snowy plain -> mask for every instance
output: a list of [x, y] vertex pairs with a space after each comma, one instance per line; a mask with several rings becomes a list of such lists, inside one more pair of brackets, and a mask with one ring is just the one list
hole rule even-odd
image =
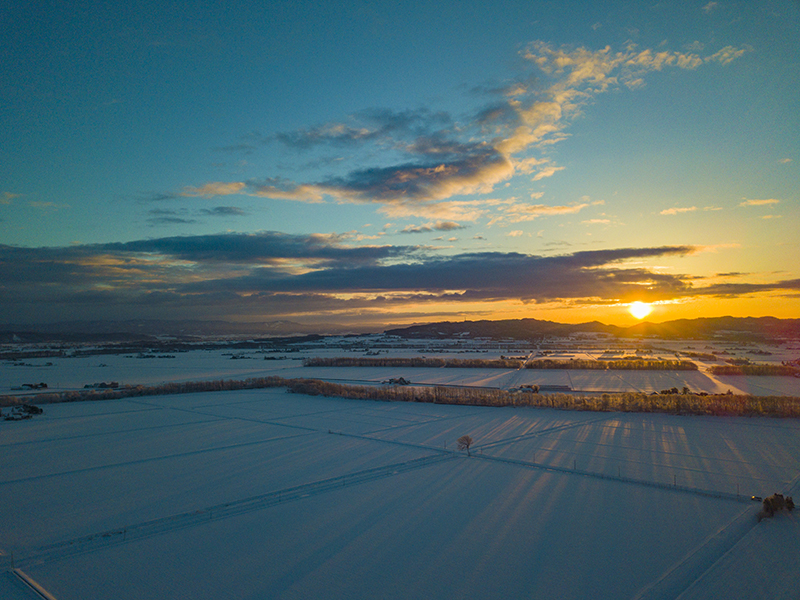
[[[155, 385], [173, 382], [276, 376], [287, 378], [316, 378], [334, 381], [375, 384], [393, 378], [403, 377], [415, 384], [428, 385], [461, 385], [507, 389], [522, 385], [567, 386], [579, 393], [657, 392], [663, 389], [687, 387], [694, 392], [747, 394], [763, 396], [776, 395], [800, 396], [800, 379], [792, 377], [771, 377], [713, 376], [708, 369], [712, 365], [725, 363], [696, 361], [697, 371], [644, 371], [549, 369], [439, 368], [365, 367], [303, 367], [303, 359], [317, 357], [366, 356], [363, 346], [344, 351], [341, 347], [311, 343], [307, 347], [299, 343], [290, 353], [267, 353], [255, 350], [206, 349], [175, 354], [167, 358], [140, 358], [133, 355], [117, 354], [34, 359], [0, 363], [0, 394], [31, 395], [17, 389], [24, 384], [46, 383], [49, 391], [79, 390], [93, 383], [117, 381], [120, 385]], [[380, 356], [403, 357], [426, 355], [441, 358], [470, 358], [493, 359], [504, 355], [531, 354], [536, 351], [524, 346], [472, 351], [431, 344], [428, 348], [424, 344], [405, 348], [400, 344]], [[565, 360], [571, 359], [596, 360], [603, 355], [602, 350], [579, 348], [572, 351], [554, 352], [547, 357]], [[770, 359], [753, 361], [777, 363], [798, 358], [800, 347], [771, 347]], [[655, 358], [676, 359], [674, 352], [661, 352]], [[708, 352], [710, 347], [702, 343], [688, 349]], [[720, 351], [729, 352], [724, 345], [717, 345]], [[680, 345], [686, 350], [686, 345], [673, 343], [677, 352]], [[424, 350], [431, 347], [437, 351], [432, 354]], [[737, 356], [752, 357], [742, 352]]]
[[[58, 599], [238, 598], [242, 599], [287, 598], [796, 598], [800, 585], [800, 514], [782, 513], [758, 523], [759, 504], [749, 498], [779, 492], [796, 495], [800, 482], [800, 421], [792, 419], [721, 418], [394, 403], [311, 397], [268, 389], [45, 405], [45, 414], [23, 422], [0, 422], [0, 551], [14, 556], [14, 564]], [[17, 382], [39, 369], [63, 389], [111, 379], [137, 383], [262, 376], [317, 377], [295, 360], [232, 360], [218, 352], [191, 352], [174, 359], [142, 359], [108, 356], [59, 360], [51, 367], [1, 366], [0, 382]], [[486, 385], [496, 370], [416, 369], [396, 373], [334, 370], [326, 378], [370, 380], [402, 375], [417, 380], [445, 377], [450, 384]], [[467, 433], [475, 440], [469, 455], [456, 449], [456, 440]], [[503, 372], [515, 385], [526, 372]]]

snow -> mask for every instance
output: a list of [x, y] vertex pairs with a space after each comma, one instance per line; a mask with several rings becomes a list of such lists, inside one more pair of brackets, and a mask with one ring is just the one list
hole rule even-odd
[[[695, 392], [752, 394], [761, 396], [776, 395], [800, 396], [800, 379], [792, 377], [771, 377], [713, 376], [708, 372], [709, 365], [698, 360], [699, 371], [578, 370], [423, 368], [391, 367], [302, 367], [302, 357], [362, 356], [362, 352], [352, 353], [336, 347], [308, 348], [298, 345], [298, 352], [266, 353], [255, 350], [233, 352], [224, 348], [175, 353], [173, 358], [138, 358], [134, 355], [108, 355], [22, 360], [25, 366], [15, 363], [0, 364], [0, 394], [31, 395], [31, 391], [14, 391], [25, 383], [47, 383], [48, 391], [78, 390], [95, 383], [116, 381], [121, 385], [154, 385], [172, 382], [275, 376], [290, 378], [316, 378], [345, 382], [374, 384], [393, 378], [403, 377], [415, 384], [440, 385], [462, 385], [508, 389], [522, 385], [567, 386], [576, 391], [590, 393], [637, 391], [648, 393], [684, 386]], [[424, 348], [411, 349], [400, 346], [380, 356], [434, 356], [438, 358], [497, 358], [503, 352], [512, 355], [524, 355], [531, 350], [493, 350], [489, 352], [461, 351], [426, 353]], [[590, 360], [603, 356], [601, 350], [590, 352], [553, 352], [548, 358], [578, 358]], [[793, 350], [770, 347], [773, 352], [768, 358], [773, 364], [797, 356]], [[674, 355], [662, 353], [666, 359], [675, 359]], [[244, 358], [232, 361], [233, 353]], [[709, 348], [701, 347], [695, 350], [708, 352]], [[281, 360], [264, 360], [265, 356]]]
[[[270, 389], [47, 405], [44, 414], [23, 422], [0, 422], [0, 507], [0, 549], [14, 554], [16, 565], [60, 600], [179, 598], [520, 598], [524, 597], [595, 598], [791, 598], [799, 585], [797, 512], [756, 522], [759, 505], [748, 496], [793, 491], [800, 479], [800, 420], [692, 417], [377, 402], [303, 396]], [[471, 458], [455, 449], [457, 438], [467, 433], [475, 439]], [[470, 375], [470, 369], [439, 369], [443, 371]]]

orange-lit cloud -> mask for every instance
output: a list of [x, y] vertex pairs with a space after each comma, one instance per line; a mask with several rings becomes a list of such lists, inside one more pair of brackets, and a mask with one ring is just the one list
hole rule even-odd
[[[633, 88], [643, 85], [647, 74], [669, 68], [697, 69], [705, 62], [731, 63], [748, 50], [729, 46], [703, 59], [699, 54], [641, 48], [629, 43], [623, 50], [558, 47], [542, 42], [531, 42], [521, 54], [534, 71], [531, 77], [510, 84], [502, 89], [486, 90], [493, 94], [491, 103], [478, 109], [472, 118], [457, 122], [449, 115], [424, 109], [399, 111], [373, 109], [357, 113], [344, 120], [274, 135], [273, 140], [299, 151], [322, 145], [354, 148], [363, 146], [407, 156], [388, 165], [384, 162], [315, 181], [290, 182], [273, 178], [256, 181], [211, 182], [182, 190], [185, 197], [242, 194], [273, 199], [318, 202], [328, 199], [337, 202], [378, 204], [385, 215], [464, 221], [472, 221], [492, 211], [488, 206], [465, 211], [464, 205], [447, 206], [458, 196], [491, 194], [497, 185], [519, 174], [531, 175], [533, 183], [553, 176], [564, 168], [544, 154], [546, 147], [565, 139], [567, 128], [594, 96], [622, 86]], [[531, 217], [549, 212], [526, 211]]]
[[739, 206], [743, 207], [750, 206], [759, 206], [772, 205], [780, 203], [780, 200], [774, 199], [749, 199], [740, 203]]
[[665, 215], [674, 215], [682, 213], [697, 211], [697, 207], [693, 206], [691, 207], [677, 207], [663, 210], [658, 214]]
[[[649, 260], [670, 257], [676, 259], [718, 247], [672, 246], [599, 250], [549, 256], [498, 252], [481, 252], [439, 257], [435, 248], [414, 246], [351, 246], [346, 242], [358, 238], [357, 232], [296, 236], [274, 232], [255, 234], [230, 234], [160, 238], [123, 243], [71, 246], [63, 248], [22, 248], [0, 245], [0, 286], [8, 313], [16, 320], [35, 320], [41, 317], [56, 318], [66, 310], [77, 317], [114, 318], [124, 314], [131, 318], [179, 318], [181, 314], [257, 316], [267, 309], [274, 319], [293, 314], [359, 314], [368, 307], [391, 306], [402, 312], [401, 298], [449, 311], [462, 304], [489, 311], [495, 302], [553, 303], [567, 306], [590, 302], [661, 301], [708, 297], [734, 297], [758, 294], [800, 294], [800, 279], [771, 280], [762, 274], [723, 274], [707, 285], [696, 285], [698, 279], [645, 266]], [[60, 294], [51, 294], [56, 285]]]
[[223, 196], [242, 193], [247, 184], [241, 182], [210, 182], [198, 187], [185, 187], [181, 195], [188, 196], [199, 196], [204, 197]]

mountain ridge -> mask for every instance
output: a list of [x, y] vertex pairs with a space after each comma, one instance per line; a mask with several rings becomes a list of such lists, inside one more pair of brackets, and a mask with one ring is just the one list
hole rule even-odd
[[598, 333], [616, 337], [654, 337], [666, 339], [708, 339], [724, 337], [732, 339], [760, 341], [784, 339], [800, 339], [800, 319], [780, 319], [773, 317], [736, 317], [726, 316], [674, 320], [661, 323], [642, 322], [628, 327], [604, 324], [598, 321], [575, 324], [567, 324], [535, 319], [491, 320], [451, 322], [447, 321], [386, 330], [385, 334], [408, 338], [421, 337], [450, 337], [457, 336], [523, 339], [539, 339], [550, 336], [566, 336], [581, 333]]
[[[583, 333], [604, 334], [613, 337], [651, 337], [667, 339], [718, 339], [722, 337], [734, 340], [770, 341], [800, 338], [800, 319], [781, 319], [773, 317], [736, 317], [726, 316], [684, 319], [655, 323], [645, 321], [626, 327], [605, 324], [598, 321], [572, 324], [529, 318], [523, 319], [460, 321], [445, 321], [407, 326], [394, 326], [382, 331], [386, 334], [406, 338], [478, 337], [524, 339], [541, 339], [545, 337], [561, 337]], [[50, 341], [89, 342], [100, 343], [155, 340], [166, 337], [186, 340], [210, 338], [275, 337], [306, 335], [359, 335], [380, 332], [382, 327], [359, 327], [330, 323], [304, 324], [288, 321], [265, 321], [254, 323], [188, 320], [178, 321], [130, 320], [126, 321], [77, 321], [30, 325], [9, 324], [0, 326], [0, 343], [40, 343]]]

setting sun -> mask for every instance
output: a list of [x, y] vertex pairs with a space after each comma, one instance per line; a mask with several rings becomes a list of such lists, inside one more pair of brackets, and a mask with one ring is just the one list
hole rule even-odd
[[631, 303], [628, 309], [633, 316], [638, 319], [642, 319], [648, 315], [649, 315], [652, 310], [652, 305], [638, 301]]

